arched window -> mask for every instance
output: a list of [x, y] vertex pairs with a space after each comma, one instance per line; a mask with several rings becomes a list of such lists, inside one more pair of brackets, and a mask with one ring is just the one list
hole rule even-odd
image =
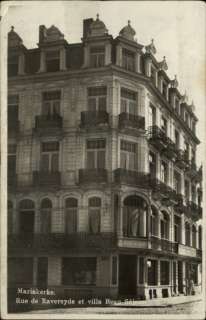
[[196, 248], [196, 228], [193, 224], [192, 229], [192, 247], [195, 248]]
[[150, 223], [150, 227], [151, 235], [154, 236], [158, 236], [158, 214], [157, 210], [153, 207], [151, 209]]
[[65, 201], [65, 232], [68, 233], [73, 233], [77, 232], [77, 215], [78, 203], [77, 199], [73, 198], [67, 198]]
[[40, 223], [40, 232], [44, 234], [47, 234], [51, 232], [51, 221], [52, 203], [50, 199], [46, 198], [42, 200], [41, 205]]
[[21, 201], [19, 205], [19, 231], [22, 236], [27, 237], [31, 236], [34, 232], [34, 226], [35, 212], [35, 208], [34, 203], [32, 200], [28, 199], [25, 199]]
[[188, 222], [186, 222], [185, 225], [185, 244], [188, 246], [190, 246], [190, 241], [191, 237], [190, 232], [190, 226]]
[[13, 231], [13, 205], [11, 201], [9, 199], [7, 205], [8, 214], [8, 218], [7, 222], [8, 232], [10, 235]]
[[89, 199], [89, 232], [93, 233], [95, 234], [100, 232], [100, 226], [101, 208], [101, 199], [97, 197], [93, 197]]
[[168, 239], [169, 241], [169, 219], [168, 214], [164, 213], [166, 212], [161, 212], [160, 221], [161, 237], [163, 239]]
[[199, 249], [202, 249], [202, 228], [200, 225], [198, 228], [198, 245]]
[[123, 234], [125, 237], [129, 237], [146, 236], [146, 229], [147, 209], [147, 205], [145, 201], [145, 200], [140, 197], [136, 196], [129, 196], [124, 200], [123, 217]]

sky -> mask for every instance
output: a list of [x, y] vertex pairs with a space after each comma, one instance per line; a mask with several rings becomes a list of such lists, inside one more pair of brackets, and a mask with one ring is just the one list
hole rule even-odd
[[[38, 39], [38, 31], [39, 25], [44, 24], [47, 28], [54, 24], [65, 35], [65, 39], [70, 43], [81, 42], [83, 19], [90, 18], [95, 19], [98, 12], [99, 18], [104, 22], [110, 34], [114, 37], [118, 36], [120, 30], [131, 20], [131, 26], [135, 29], [137, 41], [143, 45], [148, 45], [153, 37], [155, 46], [157, 50], [156, 56], [157, 60], [161, 60], [165, 55], [168, 66], [167, 73], [172, 80], [176, 73], [179, 84], [178, 88], [183, 95], [186, 89], [189, 98], [188, 103], [194, 101], [195, 107], [195, 112], [199, 120], [197, 128], [197, 134], [201, 141], [205, 141], [206, 121], [205, 117], [206, 99], [206, 39], [205, 35], [206, 25], [206, 10], [203, 2], [197, 1], [124, 1], [43, 1], [39, 2], [31, 1], [8, 1], [3, 8], [2, 12], [5, 34], [9, 31], [12, 24], [15, 28], [15, 31], [20, 35], [26, 47], [31, 48], [37, 47]], [[204, 144], [202, 143], [198, 149], [198, 163], [202, 162], [205, 157]], [[9, 9], [7, 10], [6, 6], [9, 2]]]

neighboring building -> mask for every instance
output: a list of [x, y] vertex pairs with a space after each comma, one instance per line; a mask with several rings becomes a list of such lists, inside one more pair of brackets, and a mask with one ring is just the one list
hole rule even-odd
[[62, 33], [54, 26], [47, 28], [40, 25], [38, 48], [27, 49], [13, 27], [9, 33], [8, 44], [8, 166], [8, 289], [19, 287], [54, 288], [57, 294], [69, 297], [94, 296], [152, 298], [192, 293], [189, 284], [193, 280], [196, 293], [201, 291], [202, 214], [201, 203], [201, 172], [196, 165], [196, 146], [200, 143], [195, 133], [197, 119], [194, 113], [194, 106], [187, 103], [187, 97], [179, 93], [177, 79], [171, 80], [166, 73], [167, 65], [165, 58], [159, 62], [155, 58], [156, 50], [153, 41], [146, 47], [134, 40], [135, 32], [129, 22], [114, 40], [109, 34], [103, 21], [84, 19], [82, 43], [69, 44]]

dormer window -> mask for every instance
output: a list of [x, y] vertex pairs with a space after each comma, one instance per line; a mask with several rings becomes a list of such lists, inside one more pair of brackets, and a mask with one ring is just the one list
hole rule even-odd
[[135, 71], [135, 56], [134, 52], [131, 51], [126, 49], [123, 49], [122, 52], [122, 67], [127, 70], [130, 71]]
[[95, 47], [91, 47], [90, 52], [90, 66], [94, 68], [96, 68], [103, 67], [105, 64], [105, 47], [103, 46], [97, 46]]
[[53, 51], [50, 51], [46, 52], [46, 71], [49, 72], [55, 72], [60, 70], [60, 52], [57, 50]]
[[18, 74], [19, 60], [19, 56], [17, 55], [12, 55], [8, 57], [8, 77], [13, 76], [17, 76]]

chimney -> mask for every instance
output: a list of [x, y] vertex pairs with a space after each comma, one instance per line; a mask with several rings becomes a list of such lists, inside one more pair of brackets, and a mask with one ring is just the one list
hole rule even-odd
[[90, 31], [90, 26], [93, 21], [93, 18], [88, 18], [90, 19], [84, 19], [83, 22], [83, 39], [85, 39], [89, 33]]
[[45, 37], [46, 29], [47, 28], [43, 25], [40, 25], [39, 28], [39, 43], [43, 42]]

